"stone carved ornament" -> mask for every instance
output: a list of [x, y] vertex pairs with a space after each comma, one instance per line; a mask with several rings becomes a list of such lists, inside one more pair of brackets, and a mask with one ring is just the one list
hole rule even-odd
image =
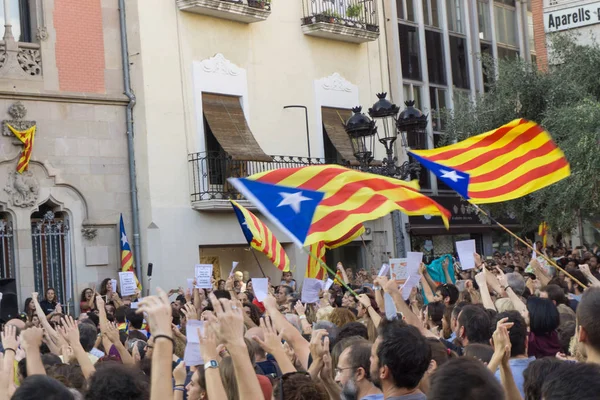
[[28, 170], [20, 174], [15, 171], [10, 171], [8, 175], [7, 183], [4, 190], [9, 196], [9, 200], [12, 205], [16, 207], [27, 208], [35, 205], [39, 195], [39, 183], [32, 172]]
[[[12, 119], [8, 120], [4, 120], [2, 126], [2, 135], [5, 136], [14, 137], [13, 133], [10, 130], [7, 126], [7, 124], [13, 126], [16, 130], [23, 131], [28, 129], [37, 123], [34, 121], [28, 121], [23, 119], [26, 117], [27, 111], [24, 105], [19, 101], [17, 101], [9, 107], [8, 112]], [[15, 139], [18, 144], [22, 145], [22, 143], [16, 139]]]
[[205, 72], [212, 73], [219, 73], [225, 75], [235, 76], [239, 75], [241, 71], [240, 68], [225, 58], [223, 54], [218, 53], [213, 57], [201, 61], [202, 68]]
[[97, 235], [97, 230], [96, 228], [92, 228], [88, 227], [86, 228], [82, 228], [81, 231], [83, 238], [89, 241], [93, 240]]
[[322, 87], [326, 90], [349, 92], [353, 91], [352, 90], [352, 84], [344, 78], [338, 73], [333, 73], [332, 75], [322, 79]]

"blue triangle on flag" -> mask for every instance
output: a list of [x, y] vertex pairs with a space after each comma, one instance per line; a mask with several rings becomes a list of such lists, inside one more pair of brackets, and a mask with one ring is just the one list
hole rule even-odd
[[254, 237], [247, 225], [247, 222], [241, 210], [232, 203], [233, 208], [240, 225], [241, 228], [246, 240], [247, 240], [248, 244], [250, 244], [254, 238]]
[[298, 246], [302, 247], [308, 234], [317, 207], [324, 197], [325, 193], [304, 189], [284, 186], [260, 182], [243, 178], [230, 178], [229, 182], [243, 195], [249, 200], [268, 218], [280, 229], [288, 235]]
[[443, 182], [454, 190], [464, 198], [469, 200], [468, 191], [470, 176], [469, 174], [451, 167], [446, 166], [429, 160], [412, 152], [408, 153], [425, 167], [432, 172]]

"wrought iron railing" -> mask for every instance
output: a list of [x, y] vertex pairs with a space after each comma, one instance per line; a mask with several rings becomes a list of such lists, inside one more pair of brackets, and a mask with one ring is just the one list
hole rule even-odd
[[228, 154], [216, 152], [202, 152], [189, 154], [188, 159], [191, 172], [191, 202], [220, 199], [239, 199], [243, 198], [227, 180], [229, 178], [247, 177], [253, 174], [280, 168], [289, 168], [326, 163], [326, 160], [319, 158], [313, 158], [289, 156], [272, 156], [273, 161], [269, 162], [261, 161], [241, 161], [233, 160]]
[[379, 32], [379, 26], [376, 2], [375, 0], [302, 0], [303, 8], [303, 12], [302, 25], [307, 25], [319, 23], [328, 23], [369, 30], [367, 31]]

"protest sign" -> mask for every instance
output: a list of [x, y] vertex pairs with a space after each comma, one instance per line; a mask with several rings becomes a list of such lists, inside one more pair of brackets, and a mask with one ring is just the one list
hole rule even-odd
[[474, 254], [476, 251], [475, 240], [456, 241], [456, 247], [460, 262], [462, 270], [469, 270], [475, 268], [475, 261]]
[[134, 273], [130, 271], [124, 272], [119, 272], [119, 277], [121, 292], [121, 296], [130, 296], [135, 294], [137, 289], [136, 279]]
[[212, 282], [213, 264], [197, 264], [195, 267], [196, 287], [203, 289], [212, 289]]

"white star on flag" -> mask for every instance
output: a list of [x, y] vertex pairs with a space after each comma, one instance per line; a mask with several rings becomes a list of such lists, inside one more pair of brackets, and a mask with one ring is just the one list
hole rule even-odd
[[127, 243], [128, 243], [127, 237], [126, 236], [124, 232], [122, 234], [121, 241], [123, 246]]
[[294, 193], [289, 193], [281, 192], [279, 193], [283, 198], [277, 207], [280, 207], [285, 205], [289, 205], [297, 215], [300, 212], [301, 202], [312, 199], [304, 196], [302, 196], [302, 191]]
[[465, 177], [458, 175], [456, 171], [454, 170], [449, 171], [441, 169], [440, 170], [441, 174], [442, 172], [441, 178], [446, 178], [451, 180], [454, 182], [458, 182], [459, 179], [465, 179]]

